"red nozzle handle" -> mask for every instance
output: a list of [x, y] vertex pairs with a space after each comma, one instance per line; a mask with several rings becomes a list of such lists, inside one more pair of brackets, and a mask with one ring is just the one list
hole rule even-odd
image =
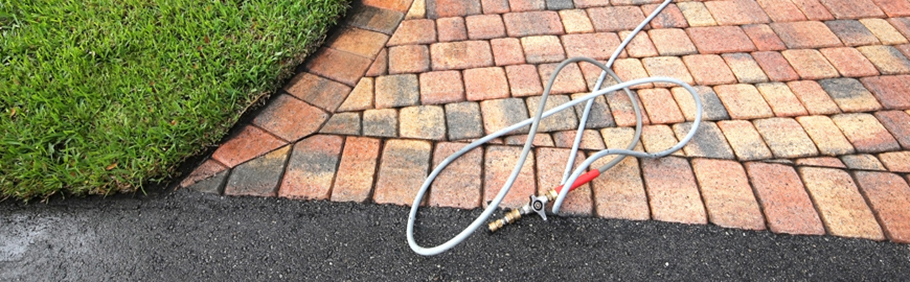
[[[600, 175], [600, 171], [595, 169], [588, 172], [579, 176], [571, 187], [570, 192], [580, 186], [589, 182]], [[555, 192], [560, 193], [564, 185], [555, 188]]]

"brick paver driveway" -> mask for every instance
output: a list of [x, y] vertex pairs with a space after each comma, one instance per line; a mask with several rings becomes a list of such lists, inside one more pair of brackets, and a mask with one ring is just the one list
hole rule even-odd
[[[910, 3], [906, 0], [735, 0], [731, 1], [674, 1], [639, 35], [612, 66], [623, 80], [666, 75], [695, 85], [705, 105], [703, 128], [689, 145], [672, 156], [656, 160], [627, 158], [617, 167], [571, 194], [562, 211], [572, 214], [638, 220], [655, 220], [797, 234], [823, 234], [910, 243], [910, 76]], [[356, 4], [344, 22], [296, 76], [249, 124], [238, 124], [236, 132], [180, 185], [212, 193], [408, 205], [434, 165], [470, 141], [534, 115], [546, 81], [557, 64], [568, 57], [585, 56], [605, 61], [621, 41], [661, 0], [366, 0]], [[481, 207], [496, 194], [516, 160], [527, 133], [519, 131], [465, 155], [437, 179], [429, 192], [428, 205], [471, 209]], [[524, 202], [528, 195], [558, 185], [581, 108], [544, 119], [531, 157], [503, 206], [514, 207]], [[692, 97], [679, 86], [652, 84], [635, 87], [645, 114], [642, 141], [639, 151], [662, 151], [677, 142], [695, 119]], [[632, 136], [635, 120], [629, 99], [621, 92], [598, 97], [581, 146], [585, 153], [624, 147]], [[559, 104], [591, 91], [600, 71], [588, 63], [576, 63], [561, 72], [547, 105]]]

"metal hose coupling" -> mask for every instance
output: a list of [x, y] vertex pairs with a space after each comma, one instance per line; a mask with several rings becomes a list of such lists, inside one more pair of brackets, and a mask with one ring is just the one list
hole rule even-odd
[[537, 196], [533, 195], [529, 196], [530, 200], [528, 203], [519, 208], [511, 210], [505, 214], [503, 218], [494, 221], [489, 223], [488, 227], [491, 233], [495, 232], [504, 226], [511, 224], [522, 218], [522, 216], [533, 213], [537, 213], [545, 222], [547, 219], [546, 214], [544, 209], [547, 203], [554, 200], [558, 196], [558, 192], [553, 188], [543, 195]]

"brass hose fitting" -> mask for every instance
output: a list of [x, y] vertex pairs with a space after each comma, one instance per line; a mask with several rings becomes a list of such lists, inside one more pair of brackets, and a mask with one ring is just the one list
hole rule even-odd
[[522, 215], [519, 209], [513, 209], [505, 214], [503, 218], [489, 223], [488, 227], [491, 233], [495, 232], [504, 226], [512, 223], [516, 221], [522, 217]]

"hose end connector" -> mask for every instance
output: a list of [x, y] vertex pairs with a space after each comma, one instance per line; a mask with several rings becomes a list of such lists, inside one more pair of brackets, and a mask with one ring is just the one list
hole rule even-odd
[[513, 223], [522, 217], [522, 215], [519, 209], [513, 209], [505, 214], [503, 218], [489, 223], [488, 226], [489, 230], [491, 233], [495, 232], [504, 226]]

